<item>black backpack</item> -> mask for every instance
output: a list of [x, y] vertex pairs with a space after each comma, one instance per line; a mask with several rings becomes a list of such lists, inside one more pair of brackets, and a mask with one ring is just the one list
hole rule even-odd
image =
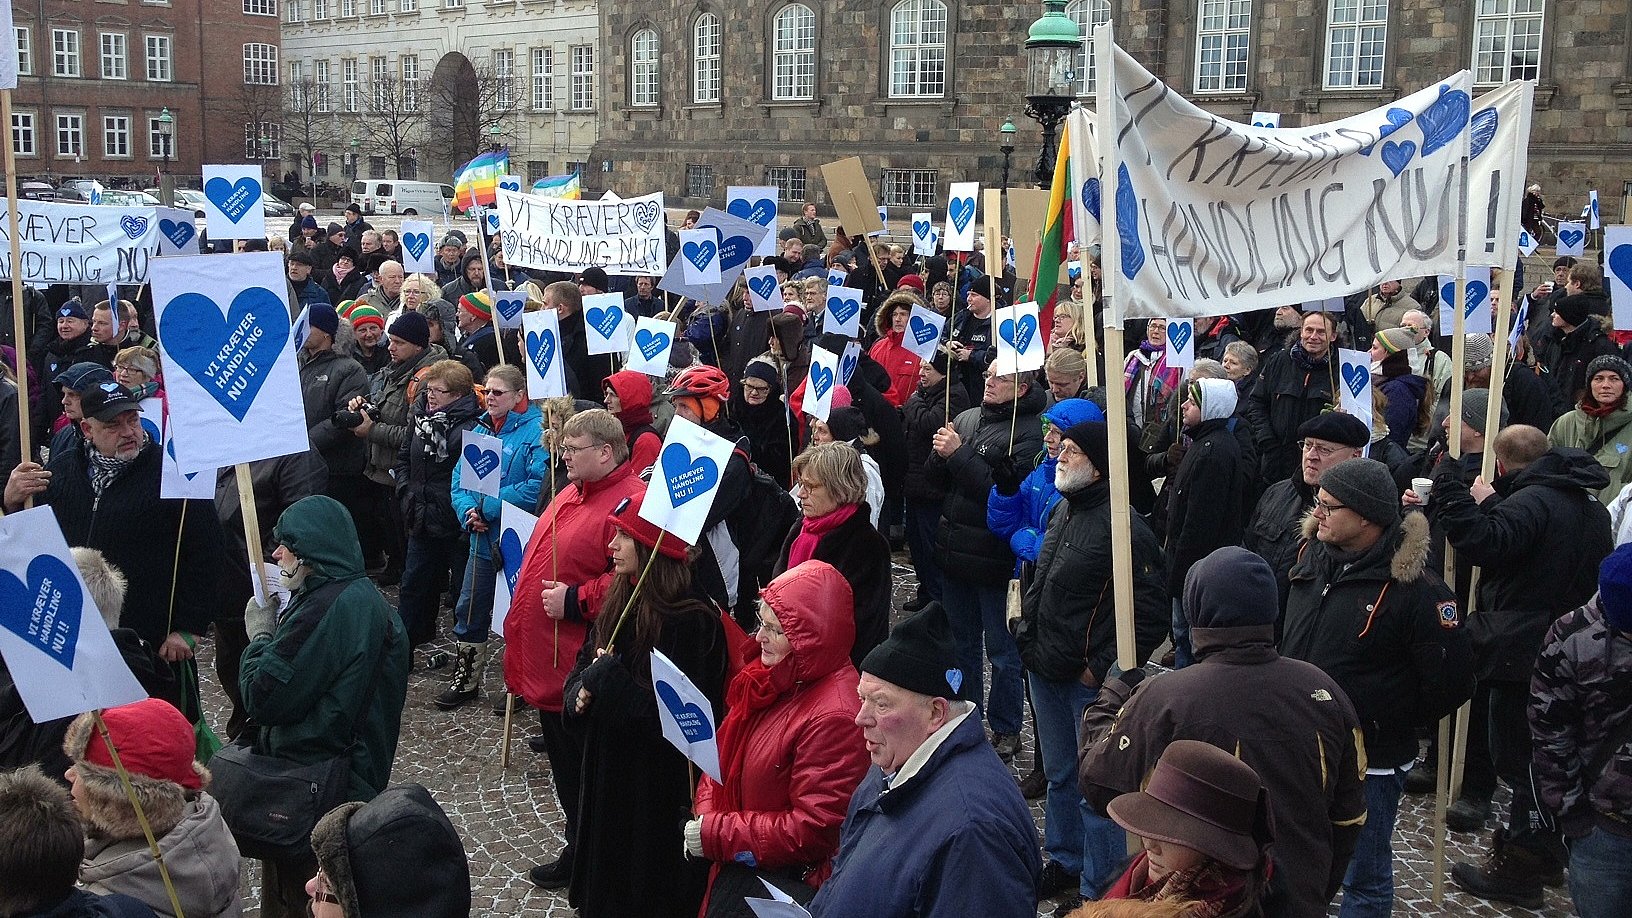
[[800, 512], [791, 494], [755, 464], [740, 439], [732, 452], [747, 464], [751, 477], [747, 495], [727, 516], [725, 521], [740, 554], [740, 578], [738, 590], [738, 609], [745, 608], [748, 601], [757, 601], [759, 589], [768, 584], [779, 561], [782, 546], [788, 533], [800, 518]]

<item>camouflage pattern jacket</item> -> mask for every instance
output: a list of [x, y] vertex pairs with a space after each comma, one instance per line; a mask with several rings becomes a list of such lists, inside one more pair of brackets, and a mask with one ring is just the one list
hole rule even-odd
[[1532, 698], [1528, 712], [1533, 738], [1533, 772], [1538, 800], [1555, 816], [1562, 830], [1573, 838], [1585, 835], [1597, 824], [1618, 835], [1632, 835], [1632, 740], [1623, 729], [1620, 745], [1598, 775], [1583, 774], [1600, 754], [1600, 745], [1609, 741], [1632, 713], [1632, 636], [1608, 628], [1596, 595], [1583, 606], [1559, 618], [1549, 630], [1531, 681]]

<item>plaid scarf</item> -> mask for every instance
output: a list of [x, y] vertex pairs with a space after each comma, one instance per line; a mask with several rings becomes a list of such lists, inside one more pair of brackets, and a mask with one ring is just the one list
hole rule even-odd
[[[87, 457], [87, 463], [94, 495], [99, 499], [108, 486], [134, 462], [135, 457], [127, 460], [101, 454], [87, 438], [84, 443]], [[147, 446], [149, 438], [144, 430], [138, 452]]]

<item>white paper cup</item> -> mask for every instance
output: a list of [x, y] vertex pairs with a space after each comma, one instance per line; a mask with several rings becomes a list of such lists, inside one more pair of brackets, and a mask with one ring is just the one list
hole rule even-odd
[[1419, 477], [1412, 479], [1411, 489], [1425, 503], [1428, 501], [1432, 486], [1432, 479]]

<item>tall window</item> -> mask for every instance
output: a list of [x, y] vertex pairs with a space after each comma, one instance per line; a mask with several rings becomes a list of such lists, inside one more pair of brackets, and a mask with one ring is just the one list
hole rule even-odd
[[129, 158], [131, 154], [130, 131], [130, 120], [128, 116], [107, 115], [103, 117], [104, 156], [112, 158]]
[[330, 18], [330, 0], [312, 0], [312, 18], [315, 20], [323, 20]]
[[772, 99], [777, 100], [806, 100], [815, 98], [815, 55], [816, 21], [814, 12], [807, 6], [795, 3], [783, 8], [775, 17], [773, 25]]
[[387, 7], [386, 0], [370, 0], [369, 5], [369, 15], [385, 15], [387, 11]]
[[291, 61], [288, 65], [288, 72], [290, 92], [290, 104], [292, 109], [296, 111], [303, 110], [307, 104], [306, 92], [307, 88], [304, 82], [304, 64], [300, 61]]
[[382, 110], [387, 109], [391, 102], [391, 95], [389, 83], [389, 62], [387, 58], [381, 56], [369, 58], [370, 72], [370, 87], [372, 92], [373, 104], [376, 110]]
[[553, 68], [553, 50], [546, 48], [533, 48], [531, 52], [531, 101], [533, 110], [547, 111], [554, 109], [552, 80]]
[[418, 11], [418, 0], [399, 0], [398, 9], [400, 13], [412, 13]]
[[277, 0], [243, 0], [242, 8], [244, 13], [248, 15], [276, 16], [277, 12], [276, 8]]
[[342, 63], [343, 103], [345, 112], [358, 112], [361, 106], [357, 61], [353, 59], [344, 59]]
[[937, 201], [936, 191], [938, 182], [938, 173], [934, 170], [899, 170], [887, 169], [882, 172], [881, 203], [887, 207], [916, 207], [933, 208]]
[[356, 0], [339, 0], [338, 9], [338, 15], [343, 18], [355, 17], [357, 13], [357, 7]]
[[[156, 160], [162, 159], [165, 155], [167, 140], [163, 132], [160, 117], [151, 113], [147, 116], [148, 158]], [[173, 143], [173, 138], [168, 142]]]
[[1475, 83], [1492, 84], [1515, 80], [1534, 80], [1539, 78], [1543, 25], [1543, 0], [1478, 0], [1476, 9], [1474, 51]]
[[246, 43], [243, 47], [243, 61], [244, 83], [248, 85], [277, 85], [279, 77], [278, 49], [275, 45], [263, 43]]
[[78, 30], [68, 29], [52, 29], [53, 53], [53, 75], [61, 77], [78, 77], [82, 75], [80, 56], [80, 38]]
[[1093, 28], [1110, 20], [1111, 11], [1110, 0], [1073, 0], [1067, 6], [1067, 13], [1078, 26], [1083, 42], [1082, 49], [1078, 59], [1077, 71], [1080, 80], [1079, 95], [1092, 95], [1097, 88], [1093, 42]]
[[656, 30], [644, 29], [635, 33], [631, 40], [630, 51], [630, 105], [642, 107], [656, 107], [659, 101], [659, 40]]
[[18, 75], [28, 75], [33, 73], [32, 40], [32, 32], [28, 26], [16, 26], [15, 30], [17, 51]]
[[170, 82], [173, 78], [170, 35], [145, 35], [145, 59], [147, 80], [153, 82]]
[[1197, 92], [1212, 92], [1245, 91], [1247, 87], [1248, 50], [1252, 9], [1251, 0], [1200, 0], [1196, 75], [1195, 88]]
[[712, 196], [715, 184], [715, 174], [712, 165], [692, 164], [687, 164], [686, 169], [687, 195], [694, 198], [706, 198]]
[[903, 0], [891, 10], [890, 69], [890, 97], [941, 97], [945, 92], [947, 8], [940, 0]]
[[12, 129], [14, 152], [19, 156], [37, 156], [37, 143], [35, 117], [32, 113], [14, 112], [12, 116]]
[[1332, 89], [1381, 87], [1383, 83], [1383, 65], [1387, 26], [1387, 0], [1330, 0], [1327, 37], [1326, 87]]
[[123, 33], [105, 32], [100, 34], [101, 73], [102, 79], [115, 80], [128, 80], [128, 37]]
[[281, 125], [275, 122], [263, 121], [259, 122], [246, 122], [244, 126], [245, 136], [245, 158], [249, 160], [272, 160], [281, 159]]
[[331, 73], [331, 62], [327, 60], [319, 60], [314, 62], [314, 78], [313, 82], [314, 100], [314, 109], [318, 112], [328, 112], [332, 110], [330, 93]]
[[417, 55], [404, 54], [399, 57], [401, 80], [401, 91], [404, 107], [410, 111], [417, 108], [420, 76], [419, 63]]
[[83, 156], [84, 120], [83, 114], [57, 114], [56, 119], [57, 141], [57, 156]]
[[492, 54], [492, 66], [495, 83], [495, 103], [501, 107], [508, 107], [515, 104], [514, 51], [509, 49], [495, 49]]
[[595, 109], [595, 45], [576, 45], [571, 47], [570, 104], [573, 111], [588, 111]]
[[703, 13], [695, 22], [693, 36], [693, 64], [692, 101], [696, 103], [716, 103], [720, 101], [721, 70], [721, 26], [719, 18], [714, 13]]
[[777, 187], [782, 201], [806, 201], [806, 169], [797, 167], [766, 167], [765, 172], [765, 184]]
[[301, 13], [304, 0], [284, 0], [284, 21], [293, 24], [301, 22]]

